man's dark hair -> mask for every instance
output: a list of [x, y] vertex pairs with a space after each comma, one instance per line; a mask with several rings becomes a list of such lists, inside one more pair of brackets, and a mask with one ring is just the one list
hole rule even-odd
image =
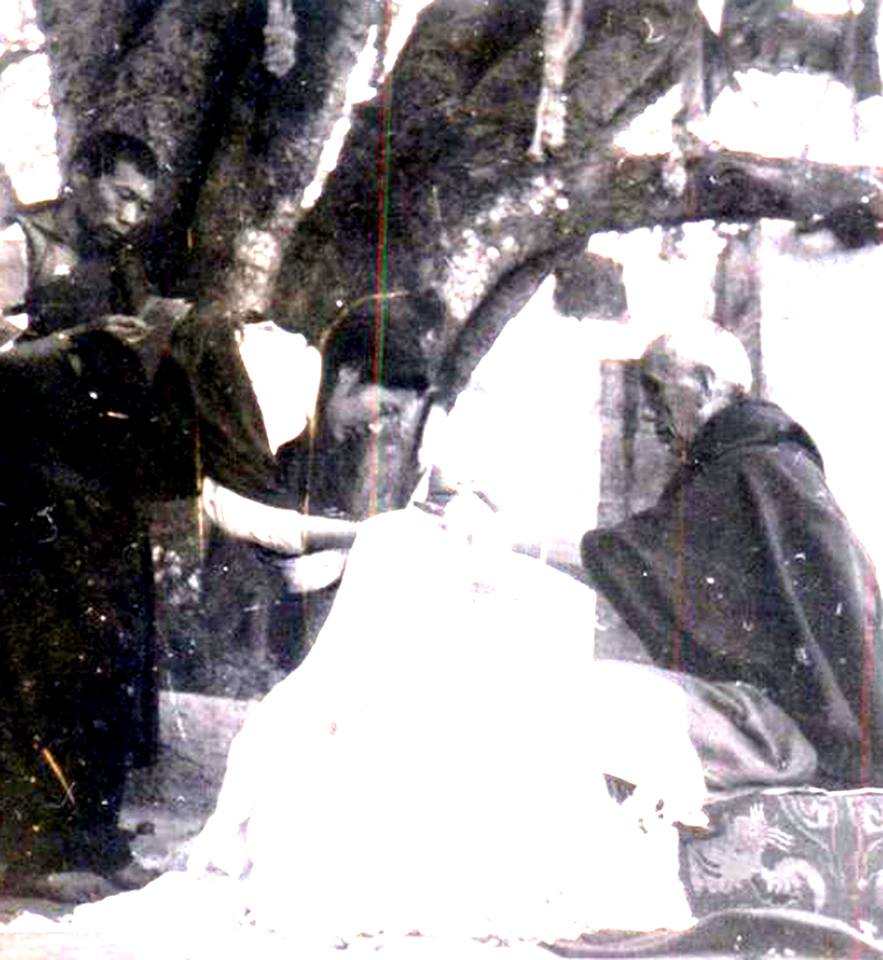
[[393, 294], [366, 297], [348, 308], [325, 333], [321, 344], [326, 383], [329, 387], [333, 372], [343, 367], [357, 370], [361, 383], [375, 382], [384, 387], [411, 389], [421, 393], [430, 387], [428, 361], [421, 344], [421, 335], [429, 328], [437, 326], [440, 320], [440, 308], [434, 300], [420, 294]]
[[113, 172], [118, 162], [126, 162], [132, 164], [142, 175], [151, 179], [157, 179], [159, 172], [159, 165], [155, 154], [149, 145], [142, 140], [132, 135], [118, 131], [106, 130], [88, 136], [79, 145], [72, 156], [71, 167], [84, 173], [91, 178], [99, 177]]
[[[405, 505], [416, 483], [418, 462], [416, 444], [429, 406], [432, 384], [430, 365], [424, 349], [427, 332], [438, 330], [445, 317], [441, 303], [435, 295], [404, 291], [366, 296], [350, 304], [335, 320], [322, 337], [323, 374], [316, 414], [317, 428], [312, 444], [309, 482], [310, 512], [363, 516], [378, 509], [396, 509]], [[365, 473], [371, 448], [367, 430], [350, 431], [341, 443], [328, 428], [327, 408], [343, 370], [355, 372], [360, 384], [414, 391], [421, 404], [420, 428], [411, 435], [397, 415], [384, 416], [378, 409], [378, 416], [389, 421], [390, 430], [384, 432], [384, 471], [373, 480]], [[373, 483], [370, 507], [364, 500]]]

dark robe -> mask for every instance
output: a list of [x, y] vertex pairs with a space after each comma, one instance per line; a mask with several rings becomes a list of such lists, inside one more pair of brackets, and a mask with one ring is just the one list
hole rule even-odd
[[126, 241], [107, 249], [96, 245], [85, 228], [78, 222], [73, 205], [60, 201], [53, 201], [22, 209], [13, 220], [23, 229], [27, 243], [28, 288], [24, 304], [10, 306], [6, 312], [16, 312], [23, 309], [30, 315], [30, 326], [24, 337], [30, 338], [65, 329], [106, 314], [135, 315], [140, 311], [151, 291], [141, 255], [136, 247]]
[[178, 325], [173, 333], [166, 377], [171, 377], [173, 369], [180, 380], [175, 393], [180, 396], [185, 388], [190, 400], [190, 411], [180, 422], [189, 417], [197, 474], [210, 476], [217, 482], [241, 495], [270, 505], [299, 509], [303, 498], [306, 468], [305, 458], [301, 455], [309, 437], [286, 444], [277, 457], [271, 451], [259, 405], [240, 354], [236, 334], [240, 319], [221, 312], [202, 312], [197, 310]]
[[157, 752], [158, 706], [154, 628], [154, 580], [145, 504], [149, 499], [186, 494], [191, 471], [183, 461], [185, 429], [169, 432], [175, 416], [161, 411], [142, 356], [105, 332], [77, 336], [72, 352], [59, 352], [49, 335], [111, 313], [136, 314], [151, 293], [140, 255], [128, 242], [109, 249], [95, 246], [71, 204], [61, 200], [20, 211], [16, 218], [27, 238], [29, 329], [13, 352], [0, 355], [0, 391], [8, 414], [0, 454], [0, 532], [4, 547], [0, 565], [0, 858], [16, 869], [115, 869], [129, 859], [128, 842], [117, 825], [127, 770], [153, 762]]
[[793, 718], [818, 753], [820, 781], [841, 786], [883, 782], [883, 659], [880, 655], [880, 596], [873, 566], [826, 486], [821, 455], [806, 432], [774, 404], [746, 399], [733, 404], [706, 422], [656, 505], [613, 527], [587, 532], [582, 541], [582, 558], [593, 585], [605, 595], [645, 645], [657, 664], [714, 681], [744, 681], [759, 689]]
[[15, 869], [114, 869], [129, 860], [128, 845], [117, 824], [127, 770], [153, 761], [157, 747], [158, 708], [153, 639], [153, 578], [146, 520], [139, 497], [155, 464], [147, 438], [151, 427], [148, 389], [138, 358], [108, 334], [98, 333], [81, 338], [72, 353], [60, 353], [48, 339], [25, 344], [0, 357], [0, 388], [8, 414], [0, 454], [0, 684], [0, 857]]
[[[273, 506], [299, 510], [303, 507], [310, 440], [308, 432], [283, 445], [275, 455], [271, 450], [259, 404], [239, 351], [236, 332], [240, 323], [262, 318], [196, 310], [176, 328], [172, 341], [170, 361], [163, 372], [167, 382], [176, 375], [190, 397], [190, 410], [178, 423], [190, 422], [196, 487], [201, 476], [207, 476], [244, 497]], [[273, 551], [233, 537], [210, 524], [203, 554], [201, 602], [206, 631], [213, 644], [212, 664], [228, 695], [250, 696], [265, 692], [304, 656], [301, 599], [287, 588], [283, 567], [289, 559]], [[176, 397], [184, 391], [173, 387]]]

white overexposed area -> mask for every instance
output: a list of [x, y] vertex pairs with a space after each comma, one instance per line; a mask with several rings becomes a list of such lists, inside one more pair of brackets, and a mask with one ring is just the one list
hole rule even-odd
[[879, 569], [883, 569], [883, 516], [880, 509], [880, 479], [883, 468], [883, 451], [874, 434], [883, 395], [880, 371], [880, 355], [882, 342], [879, 284], [883, 268], [883, 248], [877, 246], [849, 253], [821, 244], [796, 242], [789, 224], [768, 220], [763, 226], [761, 271], [763, 319], [763, 350], [769, 395], [804, 425], [817, 442], [823, 456], [830, 487]]
[[8, 66], [0, 76], [0, 128], [5, 132], [0, 141], [0, 160], [10, 177], [19, 200], [28, 203], [55, 197], [60, 186], [60, 176], [55, 145], [56, 126], [49, 93], [50, 73], [48, 58], [43, 51], [44, 38], [37, 25], [32, 0], [5, 0], [0, 6], [0, 53], [20, 50], [29, 54]]

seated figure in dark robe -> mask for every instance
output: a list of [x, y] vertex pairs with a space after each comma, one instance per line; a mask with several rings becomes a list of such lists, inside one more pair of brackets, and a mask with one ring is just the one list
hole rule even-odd
[[[655, 505], [612, 527], [588, 532], [582, 540], [582, 559], [593, 585], [606, 596], [660, 666], [735, 690], [760, 692], [793, 719], [817, 754], [817, 783], [828, 786], [880, 784], [883, 771], [883, 681], [880, 630], [880, 596], [873, 565], [827, 487], [821, 455], [807, 432], [775, 404], [749, 397], [752, 369], [738, 338], [710, 324], [655, 340], [641, 357], [642, 382], [660, 440], [671, 447], [680, 464]], [[745, 709], [750, 712], [757, 700], [746, 696]]]

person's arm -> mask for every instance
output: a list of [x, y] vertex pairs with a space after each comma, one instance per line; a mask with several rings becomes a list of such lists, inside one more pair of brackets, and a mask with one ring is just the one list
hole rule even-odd
[[556, 536], [544, 536], [526, 531], [521, 531], [514, 535], [512, 550], [542, 560], [552, 566], [569, 571], [581, 570], [582, 566], [580, 544], [577, 540]]
[[119, 314], [107, 314], [55, 333], [48, 336], [69, 340], [84, 335], [97, 332], [102, 332], [110, 334], [127, 345], [137, 344], [148, 332], [148, 327], [144, 320], [135, 316]]
[[0, 393], [15, 406], [15, 419], [24, 418], [22, 422], [38, 421], [44, 424], [44, 429], [70, 431], [72, 420], [63, 414], [70, 409], [75, 409], [80, 391], [80, 370], [72, 342], [52, 336], [29, 341], [17, 340], [11, 349], [0, 351]]
[[346, 549], [350, 547], [355, 539], [359, 524], [355, 521], [339, 518], [308, 515], [302, 515], [304, 524], [304, 535], [305, 553], [327, 550]]
[[80, 370], [74, 340], [66, 334], [54, 333], [30, 340], [19, 339], [8, 349], [0, 352], [0, 367], [6, 377], [24, 376], [30, 379], [40, 374], [47, 383], [46, 376], [53, 372], [58, 373], [63, 372], [77, 380]]
[[205, 477], [201, 497], [202, 509], [212, 521], [231, 536], [249, 541], [282, 553], [298, 555], [314, 551], [349, 547], [355, 539], [358, 523], [349, 520], [307, 515], [294, 510], [271, 506], [243, 496]]
[[77, 350], [77, 337], [98, 330], [104, 330], [121, 339], [129, 328], [127, 321], [136, 318], [108, 317], [95, 321], [90, 321], [69, 329], [29, 339], [20, 337], [0, 352], [0, 372], [7, 382], [17, 377], [33, 379], [32, 390], [57, 390], [62, 382], [77, 383], [82, 372], [83, 364]]

